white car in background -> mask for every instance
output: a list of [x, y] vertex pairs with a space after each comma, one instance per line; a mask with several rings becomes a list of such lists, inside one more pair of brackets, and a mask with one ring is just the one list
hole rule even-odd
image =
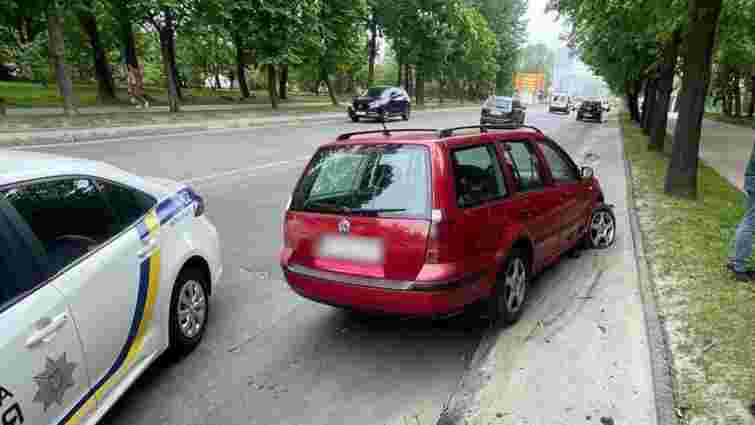
[[554, 93], [551, 97], [549, 103], [549, 112], [552, 113], [559, 112], [569, 114], [573, 108], [572, 99], [568, 94], [562, 93]]
[[138, 177], [100, 162], [17, 151], [0, 151], [0, 417], [4, 423], [55, 424], [95, 424], [145, 369], [165, 350], [185, 356], [199, 344], [205, 331], [209, 310], [209, 297], [222, 272], [218, 234], [204, 214], [204, 201], [189, 187], [170, 181]]

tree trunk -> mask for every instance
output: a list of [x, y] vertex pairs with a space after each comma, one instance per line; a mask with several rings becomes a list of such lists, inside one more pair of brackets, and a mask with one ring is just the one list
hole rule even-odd
[[166, 22], [165, 24], [169, 30], [167, 34], [168, 38], [168, 51], [170, 55], [170, 69], [172, 74], [176, 92], [176, 96], [178, 100], [183, 101], [184, 98], [181, 90], [180, 79], [177, 67], [176, 56], [175, 31], [175, 23], [173, 11], [166, 11]]
[[220, 79], [220, 66], [216, 64], [213, 66], [214, 70], [215, 88], [217, 90], [222, 88], [221, 82]]
[[645, 134], [650, 134], [652, 119], [657, 100], [656, 93], [656, 81], [654, 77], [649, 77], [646, 83], [646, 87], [645, 98], [643, 102], [643, 117], [642, 127]]
[[415, 97], [414, 74], [411, 65], [407, 64], [406, 67], [405, 75], [407, 88], [407, 91], [410, 97], [414, 98]]
[[741, 86], [741, 82], [740, 73], [738, 70], [735, 74], [734, 84], [733, 88], [732, 93], [734, 100], [734, 114], [737, 118], [741, 117], [742, 109]]
[[65, 59], [64, 30], [64, 18], [61, 12], [53, 5], [48, 11], [47, 15], [48, 27], [49, 47], [48, 47], [51, 63], [54, 68], [56, 80], [59, 92], [63, 99], [63, 108], [66, 115], [71, 116], [78, 113], [71, 80], [66, 68]]
[[640, 125], [643, 131], [643, 132], [647, 134], [647, 121], [649, 109], [650, 93], [652, 85], [652, 80], [649, 78], [645, 80], [643, 94], [643, 98], [641, 114], [640, 121]]
[[279, 90], [279, 96], [282, 101], [288, 99], [287, 93], [288, 93], [287, 87], [288, 81], [288, 65], [286, 63], [280, 66]]
[[237, 73], [239, 82], [239, 86], [241, 93], [242, 99], [247, 99], [251, 97], [251, 96], [247, 82], [246, 68], [244, 60], [243, 50], [241, 46], [241, 40], [238, 34], [235, 38], [236, 50], [236, 57]]
[[438, 101], [439, 105], [444, 103], [444, 97], [443, 99], [444, 92], [444, 88], [445, 82], [444, 78], [440, 77], [438, 81]]
[[665, 193], [669, 195], [693, 198], [697, 198], [697, 182], [701, 126], [704, 112], [707, 89], [709, 84], [714, 41], [722, 4], [722, 0], [709, 0], [704, 3], [700, 0], [688, 0], [689, 17], [687, 41], [687, 48], [684, 57], [685, 68], [679, 117], [675, 128], [672, 154], [665, 181]]
[[320, 80], [325, 82], [331, 101], [334, 106], [338, 106], [338, 103], [332, 83], [326, 70], [321, 68], [320, 75]]
[[672, 39], [666, 46], [663, 53], [663, 59], [660, 70], [657, 88], [658, 92], [658, 99], [650, 136], [649, 149], [652, 150], [663, 152], [664, 148], [668, 115], [675, 71], [678, 55], [678, 50], [681, 39], [681, 34], [679, 30], [675, 30], [672, 35]]
[[270, 64], [266, 66], [268, 75], [267, 82], [268, 90], [272, 108], [277, 110], [278, 106], [278, 100], [276, 82], [276, 68], [274, 64]]
[[139, 64], [136, 49], [135, 39], [132, 24], [132, 20], [127, 7], [127, 0], [121, 0], [116, 5], [117, 20], [119, 25], [119, 34], [125, 60], [125, 63], [135, 68], [139, 68]]
[[501, 70], [496, 73], [496, 85], [495, 92], [497, 96], [505, 96], [507, 87], [506, 88], [508, 78], [505, 71]]
[[416, 91], [415, 89], [416, 97], [416, 101], [417, 105], [425, 105], [425, 84], [424, 75], [422, 67], [418, 65], [416, 71]]
[[100, 103], [113, 102], [116, 98], [113, 77], [110, 65], [105, 50], [101, 45], [95, 15], [90, 12], [84, 12], [77, 15], [83, 31], [87, 34], [93, 54], [98, 91], [97, 98]]
[[750, 100], [748, 110], [748, 117], [753, 118], [755, 114], [755, 66], [753, 66], [753, 73], [749, 80], [750, 81], [749, 88], [750, 96]]
[[171, 22], [167, 22], [158, 30], [164, 71], [167, 78], [168, 87], [169, 103], [170, 112], [180, 112], [178, 83], [176, 79], [176, 75], [173, 71], [175, 66], [173, 52], [171, 48], [172, 33], [173, 31]]
[[637, 95], [638, 91], [637, 86], [641, 84], [637, 82], [627, 82], [626, 84], [625, 91], [627, 103], [627, 106], [629, 110], [631, 119], [637, 123], [641, 122], [638, 107], [638, 97]]
[[715, 79], [715, 83], [713, 86], [717, 91], [713, 103], [714, 107], [719, 99], [721, 102], [721, 111], [726, 116], [730, 116], [730, 111], [728, 107], [728, 75], [729, 71], [726, 64], [719, 64], [716, 70]]
[[374, 84], [375, 68], [375, 62], [377, 54], [377, 23], [373, 12], [370, 21], [369, 26], [370, 34], [370, 38], [368, 42], [368, 62], [369, 60], [368, 69], [368, 78], [367, 82], [368, 88]]
[[397, 84], [395, 84], [399, 87], [403, 87], [405, 88], [406, 87], [402, 85], [403, 81], [403, 71], [402, 73], [403, 67], [402, 60], [401, 56], [399, 52], [397, 52]]

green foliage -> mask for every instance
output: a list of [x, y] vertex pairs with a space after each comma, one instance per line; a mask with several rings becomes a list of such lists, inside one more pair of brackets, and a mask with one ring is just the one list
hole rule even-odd
[[468, 3], [476, 7], [488, 22], [490, 28], [494, 34], [497, 45], [494, 57], [498, 67], [496, 83], [498, 95], [509, 94], [513, 91], [513, 76], [519, 51], [526, 39], [526, 22], [524, 18], [528, 4], [527, 0], [509, 0], [505, 1], [495, 0], [468, 0]]
[[[496, 79], [509, 87], [518, 51], [525, 37], [525, 23], [522, 18], [526, 9], [526, 0], [252, 0], [248, 1], [226, 0], [63, 0], [63, 7], [56, 10], [65, 14], [65, 38], [66, 60], [73, 68], [72, 76], [79, 81], [91, 81], [94, 74], [93, 56], [86, 34], [80, 29], [79, 14], [90, 14], [95, 17], [99, 31], [99, 42], [114, 65], [124, 63], [126, 33], [133, 33], [137, 41], [137, 58], [144, 66], [146, 83], [165, 86], [165, 74], [158, 33], [170, 21], [174, 32], [177, 68], [182, 80], [198, 85], [216, 73], [235, 74], [237, 57], [255, 69], [265, 65], [289, 65], [290, 77], [303, 82], [319, 79], [323, 74], [334, 78], [342, 90], [365, 85], [367, 78], [367, 47], [370, 22], [376, 23], [382, 46], [390, 46], [385, 65], [376, 64], [376, 75], [383, 83], [396, 84], [399, 64], [412, 66], [418, 77], [450, 83], [465, 80], [457, 86], [491, 87]], [[46, 14], [52, 0], [0, 0], [0, 61], [18, 62], [27, 78], [48, 80]], [[115, 78], [120, 85], [126, 81], [123, 68], [115, 66]], [[249, 69], [251, 79], [259, 73]]]
[[24, 49], [18, 51], [16, 57], [17, 63], [22, 71], [22, 76], [36, 82], [40, 82], [46, 85], [51, 78], [50, 69], [48, 62], [48, 54], [47, 47], [48, 43], [46, 31], [38, 34], [30, 43], [27, 43]]

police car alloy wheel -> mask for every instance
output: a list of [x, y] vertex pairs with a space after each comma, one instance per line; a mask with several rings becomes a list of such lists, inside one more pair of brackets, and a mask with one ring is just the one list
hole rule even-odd
[[178, 356], [189, 354], [198, 345], [204, 334], [209, 313], [209, 303], [207, 289], [209, 283], [204, 273], [195, 269], [185, 269], [179, 276], [174, 286], [171, 300], [170, 325], [171, 350]]

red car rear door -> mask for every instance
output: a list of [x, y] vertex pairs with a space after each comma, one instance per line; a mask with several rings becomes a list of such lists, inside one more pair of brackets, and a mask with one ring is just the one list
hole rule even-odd
[[496, 154], [495, 147], [491, 142], [477, 145], [467, 146], [452, 149], [450, 155], [453, 173], [454, 191], [459, 220], [457, 225], [463, 235], [465, 269], [469, 271], [485, 271], [493, 262], [497, 246], [499, 233], [494, 231], [491, 219], [491, 209], [506, 197], [506, 187], [502, 171]]

